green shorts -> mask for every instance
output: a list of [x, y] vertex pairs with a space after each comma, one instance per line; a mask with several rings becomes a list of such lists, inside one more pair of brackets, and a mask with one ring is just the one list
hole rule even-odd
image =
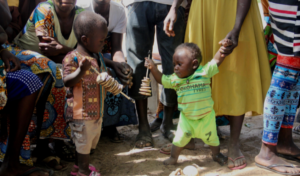
[[193, 138], [197, 138], [202, 139], [205, 144], [212, 146], [219, 146], [220, 144], [219, 139], [217, 135], [217, 130], [214, 110], [208, 114], [208, 115], [200, 119], [196, 120], [191, 120], [185, 117], [185, 115], [181, 113], [180, 116], [177, 129], [174, 140], [173, 139], [173, 144], [178, 147], [184, 147]]

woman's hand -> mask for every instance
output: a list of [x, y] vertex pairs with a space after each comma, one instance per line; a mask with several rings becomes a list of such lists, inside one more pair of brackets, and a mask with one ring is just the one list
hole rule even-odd
[[[0, 53], [0, 57], [3, 61], [5, 65], [7, 73], [8, 72], [13, 72], [21, 69], [21, 64], [19, 59], [14, 55], [7, 50], [5, 50]], [[10, 62], [14, 63], [13, 64], [13, 66], [10, 65]]]
[[177, 12], [176, 8], [171, 8], [167, 16], [164, 21], [164, 26], [163, 30], [165, 31], [166, 35], [174, 37], [175, 36], [175, 32], [173, 30], [174, 25], [177, 19]]
[[[234, 30], [230, 31], [224, 39], [219, 42], [219, 46], [220, 44], [222, 47], [222, 43], [227, 40], [230, 40], [232, 43], [233, 44], [226, 47], [226, 48], [224, 47], [221, 53], [222, 55], [228, 55], [232, 53], [234, 49], [234, 48], [238, 46], [239, 34], [240, 30]], [[225, 56], [221, 56], [223, 57]]]
[[56, 56], [62, 54], [63, 46], [64, 45], [62, 45], [55, 39], [51, 37], [42, 37], [42, 39], [40, 43], [39, 44], [39, 48], [44, 55], [47, 56]]
[[117, 76], [123, 85], [128, 85], [130, 89], [133, 83], [132, 82], [132, 77], [133, 71], [132, 69], [127, 63], [123, 62], [119, 63], [121, 62], [114, 62], [112, 66], [113, 70], [115, 71]]

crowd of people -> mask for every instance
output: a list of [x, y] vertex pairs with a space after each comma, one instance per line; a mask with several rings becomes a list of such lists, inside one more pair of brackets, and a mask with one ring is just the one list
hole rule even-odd
[[[254, 115], [264, 115], [261, 152], [254, 158], [258, 167], [284, 175], [300, 175], [300, 169], [282, 159], [300, 161], [300, 149], [293, 143], [292, 132], [300, 134], [300, 127], [293, 127], [299, 102], [300, 88], [298, 81], [300, 70], [300, 32], [298, 28], [300, 4], [297, 0], [261, 0], [267, 25], [264, 33], [257, 0], [123, 0], [119, 3], [111, 0], [0, 0], [0, 144], [1, 176], [52, 176], [54, 170], [65, 170], [67, 165], [61, 161], [75, 162], [70, 174], [76, 176], [100, 176], [100, 172], [90, 162], [90, 156], [94, 151], [101, 136], [106, 135], [113, 143], [122, 143], [124, 138], [115, 127], [132, 124], [138, 124], [138, 134], [135, 141], [136, 148], [154, 147], [151, 131], [160, 130], [162, 135], [172, 143], [162, 147], [160, 152], [171, 156], [163, 163], [168, 165], [177, 163], [178, 156], [183, 149], [195, 149], [194, 139], [199, 138], [211, 148], [213, 160], [233, 170], [246, 168], [247, 162], [240, 148], [239, 139], [246, 111]], [[163, 85], [156, 119], [149, 124], [147, 117], [148, 97], [139, 93], [141, 82], [148, 68], [157, 82]], [[96, 82], [99, 77], [98, 73], [106, 72], [124, 86], [122, 92], [133, 98], [136, 103], [131, 102], [120, 94], [114, 95]], [[219, 122], [230, 125], [230, 134], [227, 157], [220, 152], [218, 128]], [[148, 51], [153, 49], [155, 35], [162, 65], [162, 74], [156, 67], [152, 60], [147, 59]], [[35, 163], [44, 163], [49, 169], [34, 167]], [[180, 115], [178, 125], [173, 125], [173, 117]], [[122, 48], [122, 39], [126, 32], [126, 48]], [[32, 151], [32, 144], [37, 144]], [[123, 49], [127, 54], [126, 61]]]

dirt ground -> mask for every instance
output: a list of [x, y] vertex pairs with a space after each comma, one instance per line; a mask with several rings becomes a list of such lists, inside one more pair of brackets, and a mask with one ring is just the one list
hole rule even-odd
[[[189, 165], [197, 164], [200, 175], [211, 176], [231, 176], [270, 175], [279, 175], [259, 168], [255, 166], [254, 157], [258, 154], [261, 144], [261, 134], [263, 123], [262, 116], [256, 116], [254, 117], [247, 117], [244, 122], [242, 133], [240, 137], [241, 141], [241, 149], [247, 160], [248, 165], [245, 169], [241, 170], [232, 171], [225, 166], [222, 167], [211, 159], [209, 148], [203, 147], [204, 143], [200, 140], [196, 140], [196, 143], [199, 147], [195, 150], [183, 150], [183, 151], [179, 158], [178, 164], [174, 166], [166, 166], [161, 162], [169, 157], [168, 156], [159, 152], [160, 147], [169, 142], [162, 136], [160, 131], [153, 133], [154, 144], [154, 148], [148, 149], [134, 149], [135, 139], [138, 132], [137, 126], [131, 126], [119, 127], [120, 133], [124, 135], [125, 139], [124, 143], [112, 143], [106, 138], [101, 138], [99, 143], [95, 152], [91, 157], [91, 164], [95, 165], [98, 170], [100, 170], [102, 176], [144, 176], [148, 175], [163, 176], [167, 176], [177, 168], [183, 168]], [[228, 126], [220, 128], [223, 135], [227, 136], [226, 139], [221, 139], [221, 152], [227, 155], [227, 147], [229, 132]], [[69, 175], [73, 163], [69, 163], [68, 169], [62, 172], [56, 172], [55, 176], [64, 176]], [[300, 146], [300, 136], [295, 134], [294, 135], [294, 139], [297, 145]], [[148, 116], [149, 122], [154, 119], [154, 115], [150, 114]], [[292, 162], [290, 163], [297, 164], [296, 162]]]

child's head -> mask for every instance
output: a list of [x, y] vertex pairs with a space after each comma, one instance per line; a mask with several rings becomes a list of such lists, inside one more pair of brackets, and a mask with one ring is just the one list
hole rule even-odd
[[105, 39], [108, 33], [107, 24], [106, 20], [100, 15], [89, 11], [84, 11], [79, 14], [76, 18], [74, 24], [74, 31], [79, 45], [83, 46], [84, 48], [90, 52], [95, 53], [101, 52], [103, 48]]
[[197, 45], [193, 43], [183, 43], [176, 48], [173, 57], [174, 71], [176, 75], [180, 78], [185, 78], [193, 74], [195, 71], [199, 66], [202, 61], [201, 51]]

